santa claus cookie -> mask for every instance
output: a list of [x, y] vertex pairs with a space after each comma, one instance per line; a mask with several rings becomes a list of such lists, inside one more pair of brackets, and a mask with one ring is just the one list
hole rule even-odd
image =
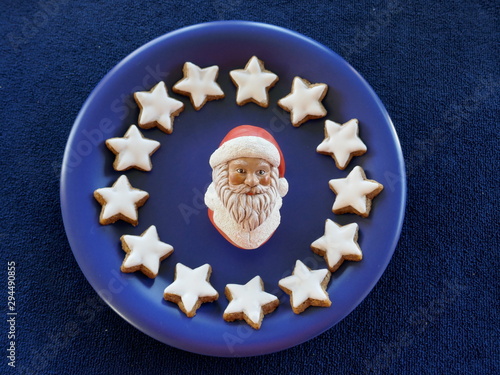
[[265, 130], [256, 126], [244, 125], [232, 129], [223, 139], [218, 149], [214, 151], [210, 158], [209, 163], [213, 170], [212, 175], [213, 181], [209, 186], [205, 195], [205, 203], [208, 208], [208, 215], [215, 228], [230, 242], [236, 246], [245, 249], [256, 249], [270, 238], [281, 222], [280, 210], [282, 203], [282, 199], [288, 192], [288, 183], [284, 176], [285, 170], [285, 161], [277, 142], [271, 134]]
[[326, 288], [330, 279], [331, 273], [326, 269], [312, 270], [299, 260], [297, 260], [292, 275], [284, 278], [279, 281], [279, 285], [282, 290], [290, 296], [290, 301], [292, 309], [295, 314], [301, 314], [307, 307], [312, 306], [329, 307], [331, 304]]
[[321, 144], [317, 148], [317, 152], [322, 154], [329, 155], [333, 158], [338, 168], [344, 170], [352, 158], [353, 157], [363, 155], [367, 150], [366, 146], [359, 137], [358, 132], [358, 119], [352, 119], [342, 125], [329, 120], [325, 120], [325, 138]]
[[149, 198], [149, 194], [145, 191], [132, 187], [127, 177], [122, 174], [111, 187], [101, 188], [94, 191], [94, 197], [102, 206], [99, 220], [100, 224], [105, 225], [111, 224], [119, 220], [125, 221], [135, 226], [138, 224], [138, 208], [142, 206]]
[[336, 197], [331, 211], [336, 214], [353, 213], [357, 214], [363, 217], [368, 217], [372, 206], [372, 199], [378, 195], [383, 189], [383, 185], [374, 180], [367, 179], [364, 170], [360, 166], [356, 166], [349, 174], [346, 178], [333, 179], [328, 182], [331, 189], [336, 195]]
[[125, 258], [121, 266], [121, 271], [125, 273], [140, 271], [150, 278], [155, 278], [158, 273], [160, 262], [172, 254], [173, 250], [173, 246], [160, 241], [156, 227], [152, 225], [144, 232], [140, 236], [130, 235], [124, 235], [120, 237], [122, 248], [126, 253]]
[[244, 285], [234, 284], [227, 284], [225, 290], [225, 294], [229, 303], [223, 314], [223, 320], [230, 322], [237, 320], [245, 320], [253, 329], [260, 329], [264, 315], [271, 313], [278, 307], [279, 301], [277, 297], [264, 291], [264, 287], [263, 282], [260, 276], [256, 276]]
[[295, 77], [292, 84], [292, 88], [291, 93], [278, 101], [278, 106], [291, 113], [291, 122], [293, 126], [298, 127], [302, 124], [311, 119], [317, 119], [326, 116], [327, 112], [321, 102], [325, 96], [328, 90], [328, 86], [323, 83], [311, 83], [305, 79], [299, 77]]
[[335, 272], [345, 260], [354, 261], [360, 261], [362, 258], [362, 252], [357, 241], [358, 237], [358, 223], [353, 223], [341, 226], [328, 218], [325, 223], [325, 228], [324, 235], [316, 240], [311, 245], [312, 252], [324, 257], [331, 272]]
[[115, 170], [122, 171], [134, 168], [144, 171], [149, 171], [152, 169], [152, 165], [150, 157], [160, 146], [160, 142], [145, 138], [135, 125], [131, 125], [125, 134], [123, 138], [111, 138], [106, 140], [106, 145], [116, 156], [113, 166]]
[[231, 79], [237, 88], [236, 101], [239, 106], [252, 102], [262, 107], [267, 108], [269, 104], [269, 97], [268, 93], [269, 89], [273, 87], [279, 79], [277, 75], [268, 70], [265, 69], [262, 61], [255, 56], [253, 56], [246, 65], [244, 69], [239, 69], [230, 71], [230, 75]]
[[185, 62], [183, 69], [184, 78], [177, 82], [172, 88], [173, 92], [183, 95], [188, 96], [195, 110], [200, 110], [205, 104], [208, 101], [220, 99], [224, 97], [224, 93], [216, 81], [219, 68], [215, 65], [203, 69], [196, 65], [190, 62]]
[[178, 262], [175, 271], [175, 281], [164, 289], [164, 299], [176, 303], [183, 312], [189, 317], [195, 316], [198, 309], [202, 303], [208, 302], [212, 302], [218, 299], [218, 292], [212, 286], [209, 281], [212, 270], [210, 264], [205, 264], [197, 268], [192, 269]]
[[173, 132], [173, 125], [174, 117], [179, 115], [184, 110], [184, 104], [180, 101], [169, 97], [165, 83], [161, 81], [148, 92], [143, 91], [134, 93], [134, 97], [140, 109], [139, 120], [138, 124], [141, 128], [146, 129], [157, 127], [165, 133], [170, 134]]

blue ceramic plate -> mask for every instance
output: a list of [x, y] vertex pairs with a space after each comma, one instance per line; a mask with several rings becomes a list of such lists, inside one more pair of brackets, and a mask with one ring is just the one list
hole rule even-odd
[[[382, 274], [391, 258], [399, 236], [404, 214], [406, 187], [403, 159], [396, 133], [382, 104], [365, 80], [338, 55], [315, 41], [294, 32], [270, 25], [246, 22], [215, 22], [188, 27], [160, 37], [135, 51], [109, 72], [93, 91], [80, 112], [69, 138], [63, 163], [61, 190], [62, 211], [66, 230], [72, 250], [84, 274], [98, 293], [120, 316], [145, 333], [169, 345], [196, 353], [218, 356], [250, 356], [275, 352], [307, 341], [336, 324], [353, 310], [371, 290]], [[290, 187], [281, 209], [282, 223], [272, 238], [258, 250], [246, 251], [235, 248], [222, 238], [209, 221], [203, 201], [204, 192], [211, 180], [209, 158], [229, 129], [242, 124], [261, 126], [271, 132], [280, 144], [286, 160], [286, 174]], [[143, 130], [144, 136], [161, 141], [161, 148], [152, 156], [153, 168], [152, 172], [124, 171], [132, 185], [150, 193], [150, 199], [139, 210], [139, 225], [135, 227], [123, 222], [102, 226], [97, 222], [101, 207], [93, 198], [94, 189], [110, 186], [123, 173], [112, 170], [114, 155], [105, 147], [104, 140], [111, 137], [121, 137], [131, 124], [137, 124], [139, 110], [133, 99], [133, 92], [148, 90], [160, 80], [165, 81], [171, 96], [184, 102], [187, 108], [174, 120], [174, 131], [170, 136], [156, 129]], [[325, 260], [311, 252], [310, 244], [322, 235], [327, 217], [341, 224], [359, 223], [359, 242], [365, 256], [361, 262], [346, 262], [333, 274], [328, 290], [333, 305], [329, 308], [311, 307], [298, 316], [292, 312], [288, 296], [278, 288], [278, 280], [292, 272], [296, 260], [300, 259], [311, 268], [326, 268]], [[331, 157], [316, 153], [315, 149], [324, 137], [324, 119], [310, 121], [295, 129], [290, 123], [289, 115], [277, 106], [277, 101], [289, 93], [294, 75], [314, 82], [328, 83], [329, 91], [323, 102], [328, 112], [327, 119], [341, 123], [353, 118], [359, 119], [361, 137], [368, 146], [368, 152], [363, 156], [354, 158], [345, 171], [338, 170]], [[229, 283], [245, 283], [258, 274], [264, 281], [266, 291], [278, 296], [282, 302], [276, 311], [266, 316], [260, 330], [253, 330], [244, 322], [226, 323], [221, 317], [228, 303], [224, 295], [224, 286]], [[208, 263], [213, 267], [211, 282], [221, 295], [218, 301], [202, 305], [194, 318], [187, 318], [174, 303], [163, 301], [163, 289], [173, 281], [175, 265], [180, 262], [192, 268]], [[119, 272], [124, 256], [119, 239], [122, 234], [140, 234], [152, 224], [156, 224], [161, 240], [174, 246], [175, 252], [161, 264], [159, 275], [153, 281], [140, 273], [126, 274]], [[374, 201], [370, 217], [365, 219], [355, 215], [335, 215], [330, 211], [335, 197], [328, 185], [329, 179], [345, 177], [357, 165], [363, 166], [368, 178], [377, 180], [386, 187]], [[270, 92], [270, 107], [265, 109], [251, 103], [241, 107], [235, 103], [236, 89], [229, 79], [229, 70], [243, 68], [253, 54], [265, 62], [265, 68], [279, 75], [279, 81]], [[199, 112], [193, 109], [187, 97], [172, 94], [171, 88], [182, 76], [182, 67], [187, 60], [203, 67], [216, 64], [220, 68], [218, 81], [225, 93], [225, 99], [208, 102]]]

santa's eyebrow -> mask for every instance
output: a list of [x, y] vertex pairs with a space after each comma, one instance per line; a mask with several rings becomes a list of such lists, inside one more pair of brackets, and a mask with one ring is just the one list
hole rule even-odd
[[263, 167], [270, 168], [269, 162], [268, 164], [266, 161], [260, 161], [258, 165], [258, 167]]
[[245, 167], [249, 165], [248, 164], [246, 161], [242, 160], [233, 160], [231, 163], [235, 166], [241, 166]]

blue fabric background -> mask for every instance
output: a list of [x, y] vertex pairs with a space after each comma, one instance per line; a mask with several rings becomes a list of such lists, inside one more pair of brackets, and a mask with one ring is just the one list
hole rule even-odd
[[[291, 373], [491, 374], [500, 372], [498, 191], [499, 143], [499, 1], [417, 0], [306, 1], [258, 1], [229, 0], [141, 2], [125, 0], [97, 1], [44, 0], [28, 2], [3, 0], [0, 18], [0, 122], [1, 204], [0, 303], [3, 313], [0, 334], [0, 373], [83, 374]], [[408, 202], [405, 222], [398, 247], [383, 277], [361, 305], [338, 325], [306, 343], [281, 352], [260, 357], [233, 359], [206, 357], [171, 348], [141, 333], [104, 305], [80, 271], [67, 242], [59, 209], [59, 172], [65, 144], [75, 117], [91, 90], [114, 65], [145, 42], [172, 30], [196, 23], [227, 19], [238, 19], [265, 22], [289, 28], [317, 40], [341, 55], [365, 77], [385, 104], [399, 134], [408, 170]], [[7, 264], [10, 260], [16, 263], [17, 340], [15, 370], [7, 366]]]

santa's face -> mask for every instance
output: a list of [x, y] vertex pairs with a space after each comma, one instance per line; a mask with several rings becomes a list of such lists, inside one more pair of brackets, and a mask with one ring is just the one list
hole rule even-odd
[[241, 227], [244, 231], [252, 231], [262, 224], [269, 216], [272, 212], [278, 198], [280, 197], [277, 189], [279, 174], [278, 169], [261, 158], [239, 158], [218, 166], [214, 170], [214, 181], [215, 189], [222, 203], [232, 217]]
[[208, 208], [209, 218], [219, 232], [235, 246], [246, 249], [255, 249], [259, 247], [269, 239], [280, 224], [281, 215], [282, 199], [288, 192], [288, 183], [285, 177], [285, 159], [276, 140], [269, 132], [260, 127], [248, 125], [241, 125], [230, 130], [210, 157], [209, 163], [212, 169], [213, 182], [208, 187], [204, 201]]
[[[244, 185], [254, 190], [259, 190], [257, 186], [263, 186], [268, 187], [271, 183], [271, 165], [266, 161], [262, 159], [245, 157], [246, 158], [240, 158], [233, 160], [228, 163], [228, 174], [230, 187], [234, 187], [240, 185]], [[249, 194], [256, 193], [250, 190]]]

